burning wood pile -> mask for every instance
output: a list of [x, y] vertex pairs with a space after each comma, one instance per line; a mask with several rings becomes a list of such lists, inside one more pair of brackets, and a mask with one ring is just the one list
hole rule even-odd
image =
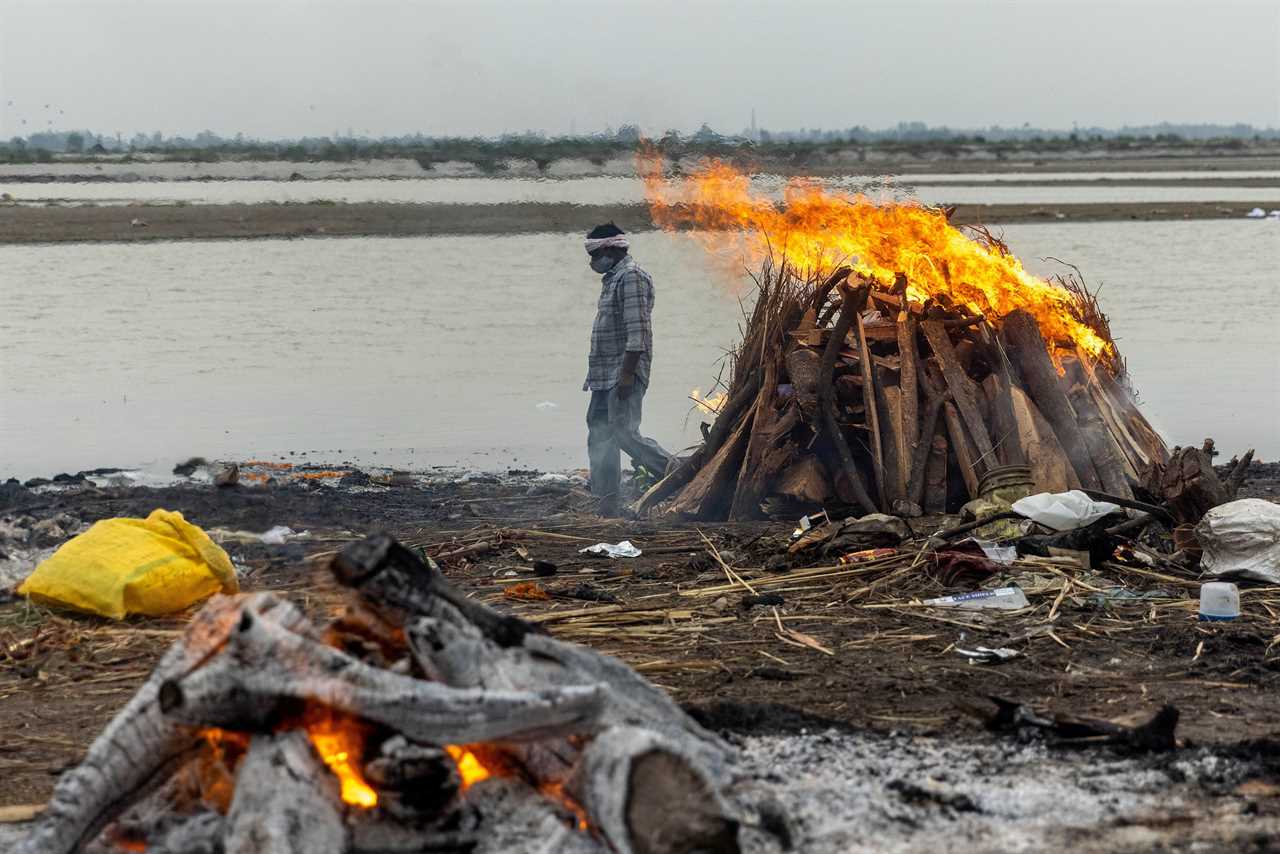
[[693, 722], [664, 694], [618, 660], [551, 638], [525, 622], [501, 615], [455, 592], [438, 572], [387, 536], [354, 543], [332, 562], [336, 579], [353, 590], [347, 609], [322, 630], [308, 621], [296, 607], [268, 593], [214, 599], [201, 611], [132, 700], [91, 746], [83, 762], [60, 778], [47, 810], [18, 851], [22, 854], [64, 854], [81, 850], [243, 854], [442, 851], [676, 852], [737, 850], [737, 827], [723, 796], [735, 759], [729, 746]]
[[1104, 315], [1078, 277], [1041, 280], [1027, 273], [1000, 240], [982, 228], [967, 236], [949, 224], [947, 211], [902, 204], [883, 205], [800, 187], [789, 194], [784, 208], [752, 195], [743, 176], [715, 167], [687, 182], [685, 200], [654, 202], [654, 218], [664, 225], [702, 228], [703, 239], [715, 241], [734, 234], [765, 258], [756, 282], [758, 290], [717, 416], [700, 448], [641, 497], [638, 508], [703, 520], [744, 519], [843, 504], [860, 513], [952, 512], [981, 493], [984, 479], [1025, 465], [1037, 491], [1093, 490], [1129, 499], [1152, 467], [1169, 460], [1165, 443], [1137, 409]]

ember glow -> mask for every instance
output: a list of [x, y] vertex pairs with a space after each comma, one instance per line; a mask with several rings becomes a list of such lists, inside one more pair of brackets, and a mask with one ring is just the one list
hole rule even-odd
[[693, 388], [690, 393], [689, 396], [700, 409], [711, 414], [717, 414], [723, 407], [727, 399], [727, 394], [722, 391], [716, 391], [705, 397], [701, 393], [700, 388]]
[[757, 264], [770, 255], [802, 272], [831, 270], [843, 263], [889, 290], [900, 272], [908, 278], [907, 298], [919, 302], [942, 295], [994, 321], [1021, 307], [1033, 315], [1051, 349], [1057, 346], [1080, 350], [1096, 359], [1113, 355], [1112, 345], [1083, 322], [1077, 296], [1057, 285], [1026, 272], [1018, 258], [969, 237], [950, 223], [943, 211], [908, 202], [877, 204], [863, 195], [830, 192], [810, 182], [795, 179], [788, 184], [782, 206], [750, 188], [749, 176], [717, 161], [678, 182], [663, 179], [659, 161], [649, 160], [641, 163], [654, 222], [666, 229], [694, 228], [710, 248], [728, 248], [742, 240], [751, 262]]
[[491, 773], [471, 750], [464, 746], [452, 745], [447, 745], [445, 749], [456, 763], [462, 782], [464, 790], [472, 785], [490, 777]]
[[229, 810], [234, 792], [234, 771], [240, 759], [248, 749], [249, 739], [245, 734], [216, 728], [205, 728], [199, 733], [208, 746], [193, 766], [202, 800], [224, 816]]
[[377, 805], [377, 793], [363, 778], [360, 768], [360, 761], [366, 734], [362, 724], [354, 719], [334, 714], [316, 717], [306, 722], [306, 730], [318, 754], [339, 780], [341, 788], [341, 798], [345, 803], [368, 809]]

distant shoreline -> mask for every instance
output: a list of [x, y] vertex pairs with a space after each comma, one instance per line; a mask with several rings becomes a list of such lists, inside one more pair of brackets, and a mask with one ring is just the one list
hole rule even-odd
[[[563, 157], [540, 162], [511, 155], [481, 162], [463, 159], [424, 164], [406, 156], [345, 160], [257, 160], [232, 158], [209, 160], [169, 160], [146, 156], [133, 158], [59, 159], [50, 162], [0, 163], [0, 184], [102, 182], [259, 180], [266, 181], [315, 180], [494, 178], [549, 179], [596, 177], [635, 178], [635, 155], [616, 154], [601, 158]], [[868, 149], [840, 149], [812, 153], [803, 157], [732, 155], [729, 159], [736, 168], [753, 173], [792, 177], [891, 176], [925, 185], [930, 176], [956, 173], [989, 176], [994, 180], [1007, 173], [1025, 176], [1047, 173], [1140, 173], [1151, 178], [1099, 180], [1185, 181], [1161, 176], [1163, 172], [1280, 172], [1280, 143], [1246, 153], [1194, 150], [1164, 151], [1149, 147], [1106, 155], [1091, 151], [1053, 152], [1018, 151], [1005, 156], [958, 156], [939, 149], [927, 149], [914, 153]], [[673, 174], [686, 174], [708, 163], [708, 157], [688, 155], [665, 163]], [[1197, 180], [1271, 180], [1230, 178]]]
[[[647, 204], [584, 205], [567, 203], [437, 204], [401, 204], [380, 202], [340, 204], [277, 204], [89, 206], [0, 206], [0, 244], [19, 244], [318, 237], [483, 235], [580, 232], [611, 218], [633, 231], [655, 229]], [[1006, 224], [1023, 223], [1242, 219], [1251, 208], [1280, 209], [1280, 190], [1272, 202], [1176, 202], [959, 205], [952, 219], [956, 224]]]

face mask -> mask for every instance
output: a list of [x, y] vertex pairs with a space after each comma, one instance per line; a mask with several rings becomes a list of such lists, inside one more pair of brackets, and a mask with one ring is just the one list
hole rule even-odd
[[590, 258], [589, 264], [591, 269], [597, 273], [602, 274], [606, 273], [616, 265], [616, 261], [611, 255], [601, 254]]

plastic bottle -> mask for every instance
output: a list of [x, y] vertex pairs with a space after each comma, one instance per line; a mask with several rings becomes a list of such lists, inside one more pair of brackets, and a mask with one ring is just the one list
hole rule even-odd
[[1215, 621], [1232, 620], [1240, 617], [1239, 594], [1236, 584], [1225, 582], [1210, 582], [1202, 584], [1200, 591], [1199, 620], [1204, 621]]

